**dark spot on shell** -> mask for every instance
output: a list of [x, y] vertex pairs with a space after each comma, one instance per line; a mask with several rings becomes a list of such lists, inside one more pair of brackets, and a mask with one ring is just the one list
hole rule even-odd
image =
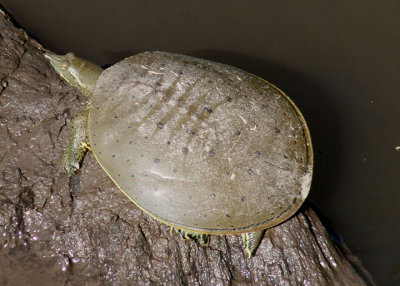
[[170, 145], [172, 143], [169, 141], [167, 141], [167, 145]]
[[275, 128], [275, 131], [276, 133], [280, 133], [281, 132], [280, 129], [279, 130], [276, 126]]
[[98, 124], [98, 121], [96, 121], [95, 124]]
[[178, 172], [177, 169], [174, 168], [172, 171], [173, 173], [177, 173]]
[[112, 157], [115, 158], [115, 154], [113, 154]]
[[118, 116], [116, 115], [114, 115], [114, 118], [118, 118]]
[[132, 141], [129, 141], [129, 144], [132, 144]]
[[232, 101], [232, 98], [229, 96], [227, 96], [226, 99], [229, 103], [230, 102]]
[[136, 97], [133, 95], [130, 97], [133, 99]]
[[254, 153], [259, 156], [261, 155], [261, 152], [258, 150], [257, 149]]
[[102, 154], [102, 152], [100, 151], [97, 153]]
[[150, 108], [153, 107], [153, 104], [150, 104]]
[[190, 129], [188, 129], [188, 133], [192, 135], [195, 135], [196, 133], [196, 132]]
[[212, 109], [211, 109], [208, 107], [204, 107], [204, 110], [208, 112], [208, 113], [212, 113], [213, 112]]
[[208, 153], [210, 157], [214, 157], [214, 151], [212, 150], [211, 149]]
[[181, 150], [182, 153], [187, 154], [188, 154], [189, 151], [188, 148], [183, 147]]
[[134, 174], [131, 174], [132, 179], [134, 176]]
[[240, 110], [244, 111], [246, 109], [244, 107], [240, 107]]
[[143, 153], [142, 155], [141, 153], [141, 157], [144, 157]]
[[244, 197], [246, 196], [242, 196], [241, 199], [242, 202], [244, 202], [246, 198]]
[[126, 162], [129, 162], [131, 160], [127, 159]]
[[132, 126], [128, 126], [128, 129], [132, 128], [130, 127]]
[[146, 139], [148, 139], [148, 136], [143, 137]]
[[249, 175], [250, 173], [250, 175], [254, 173], [252, 169], [248, 169], [247, 171]]
[[241, 134], [240, 131], [236, 131], [235, 134], [237, 136], [239, 136]]
[[183, 71], [181, 71], [177, 72], [181, 75], [183, 74]]
[[214, 82], [211, 80], [206, 81], [209, 83], [210, 83]]
[[194, 196], [190, 195], [188, 196], [189, 200], [192, 200], [193, 197]]
[[119, 143], [119, 140], [116, 140], [117, 143]]
[[231, 218], [229, 215], [230, 214], [225, 214], [226, 217]]
[[121, 174], [117, 174], [118, 178], [120, 175]]
[[99, 107], [96, 107], [96, 110], [99, 110]]
[[288, 159], [288, 157], [285, 153], [284, 158], [287, 159]]
[[146, 174], [143, 176], [148, 177], [148, 175]]
[[211, 193], [210, 198], [214, 200], [216, 197], [216, 195], [215, 194], [212, 194]]
[[159, 158], [155, 158], [154, 161], [154, 163], [159, 163], [160, 161], [160, 159]]
[[164, 124], [161, 122], [159, 122], [156, 124], [157, 128], [162, 129], [164, 128]]
[[155, 82], [156, 86], [161, 86], [161, 83], [157, 82], [156, 83]]
[[186, 216], [188, 214], [185, 213], [182, 215]]

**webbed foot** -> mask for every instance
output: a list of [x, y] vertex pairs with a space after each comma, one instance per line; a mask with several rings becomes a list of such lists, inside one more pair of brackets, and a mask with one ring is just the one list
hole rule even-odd
[[192, 240], [199, 241], [202, 246], [208, 246], [208, 245], [210, 241], [210, 235], [208, 234], [197, 233], [175, 228], [170, 228], [176, 231], [183, 239], [188, 240]]
[[86, 132], [88, 114], [87, 111], [84, 111], [75, 116], [72, 122], [72, 127], [68, 146], [65, 150], [64, 154], [62, 158], [62, 166], [64, 171], [71, 176], [75, 173], [76, 170], [80, 168], [80, 164], [83, 160], [88, 148]]

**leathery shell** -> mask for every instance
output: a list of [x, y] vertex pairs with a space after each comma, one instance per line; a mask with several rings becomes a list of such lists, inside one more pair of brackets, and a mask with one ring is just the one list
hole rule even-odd
[[247, 232], [267, 228], [277, 224], [294, 214], [306, 198], [310, 188], [313, 163], [311, 141], [305, 121], [294, 103], [276, 87], [253, 75], [227, 65], [181, 55], [158, 52], [146, 52], [127, 58], [104, 71], [97, 82], [90, 108], [89, 125], [89, 141], [99, 163], [118, 186], [131, 200], [151, 216], [172, 226], [191, 231], [214, 234], [229, 234]]

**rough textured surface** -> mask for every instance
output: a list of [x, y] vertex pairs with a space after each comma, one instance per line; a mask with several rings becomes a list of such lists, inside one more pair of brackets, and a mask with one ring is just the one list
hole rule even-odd
[[221, 285], [363, 285], [367, 284], [350, 263], [338, 246], [334, 244], [312, 209], [306, 206], [296, 216], [267, 232], [255, 257], [250, 261], [243, 250], [239, 236], [213, 237], [209, 248], [204, 248], [193, 242], [182, 241], [177, 235], [170, 235], [167, 227], [156, 222], [133, 205], [114, 185], [98, 165], [91, 154], [86, 157], [82, 170], [78, 175], [71, 178], [60, 172], [60, 158], [68, 139], [71, 116], [83, 109], [85, 100], [56, 75], [42, 56], [39, 45], [30, 39], [23, 30], [15, 28], [4, 14], [0, 13], [0, 232], [1, 236], [0, 255], [0, 285]]
[[311, 183], [313, 159], [310, 136], [304, 119], [294, 104], [279, 90], [262, 79], [227, 65], [182, 55], [160, 52], [145, 52], [130, 57], [105, 70], [99, 78], [91, 100], [89, 127], [89, 142], [96, 157], [105, 170], [125, 193], [140, 207], [154, 217], [175, 227], [197, 232], [213, 234], [232, 234], [264, 229], [278, 224], [294, 214], [307, 197]]

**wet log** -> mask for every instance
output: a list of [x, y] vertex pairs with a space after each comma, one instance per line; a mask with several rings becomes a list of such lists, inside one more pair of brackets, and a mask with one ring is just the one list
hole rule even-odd
[[43, 56], [43, 48], [22, 29], [16, 26], [5, 13], [0, 11], [0, 242], [0, 285], [373, 285], [367, 273], [340, 245], [334, 243], [311, 206], [306, 204], [297, 214], [287, 221], [267, 231], [254, 258], [249, 259], [242, 245], [240, 236], [213, 236], [208, 247], [203, 247], [196, 242], [183, 240], [176, 234], [171, 234], [167, 226], [156, 221], [141, 211], [124, 196], [101, 169], [91, 154], [86, 157], [81, 170], [72, 178], [61, 172], [60, 159], [68, 139], [72, 117], [84, 108], [86, 99], [58, 77]]

